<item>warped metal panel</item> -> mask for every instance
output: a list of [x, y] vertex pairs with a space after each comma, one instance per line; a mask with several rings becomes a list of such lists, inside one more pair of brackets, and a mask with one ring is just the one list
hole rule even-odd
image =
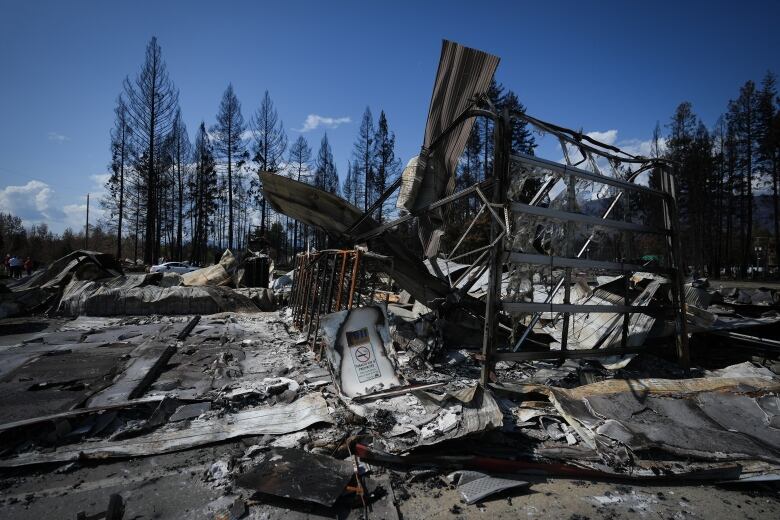
[[[263, 197], [278, 211], [303, 223], [321, 228], [333, 236], [337, 236], [346, 230], [351, 222], [357, 220], [362, 212], [338, 196], [304, 183], [276, 174], [262, 171], [261, 176]], [[367, 220], [358, 229], [368, 231], [375, 227]]]
[[49, 452], [27, 452], [14, 457], [0, 460], [0, 467], [7, 468], [30, 465], [93, 459], [124, 458], [169, 453], [249, 435], [279, 435], [299, 431], [319, 422], [334, 423], [326, 401], [320, 394], [312, 393], [303, 396], [291, 404], [248, 408], [242, 411], [217, 418], [196, 419], [176, 429], [160, 429], [149, 434], [117, 441], [109, 440], [91, 443], [66, 445]]
[[[429, 110], [424, 140], [424, 147], [428, 147], [470, 104], [475, 95], [487, 92], [489, 86], [499, 62], [499, 58], [482, 51], [462, 46], [449, 40], [444, 40]], [[458, 160], [462, 153], [474, 122], [474, 118], [464, 121], [460, 128], [445, 137], [435, 153], [444, 166], [444, 172], [434, 172], [434, 177], [451, 177]], [[418, 201], [418, 205], [433, 201], [434, 198], [426, 202]], [[437, 192], [438, 198], [445, 193]]]
[[[273, 173], [261, 172], [262, 193], [274, 209], [303, 223], [321, 228], [334, 237], [342, 237], [344, 232], [361, 217], [362, 211], [336, 195], [307, 184]], [[422, 262], [413, 255], [396, 235], [388, 231], [378, 237], [389, 249], [393, 257], [393, 278], [417, 300], [426, 304], [437, 298], [445, 298], [450, 291], [446, 282], [428, 274]], [[368, 232], [379, 227], [378, 223], [370, 218], [365, 218], [353, 232], [360, 234]]]
[[350, 460], [340, 460], [328, 456], [291, 448], [277, 448], [264, 454], [255, 467], [248, 472], [239, 476], [235, 481], [238, 486], [268, 495], [315, 503], [331, 508], [343, 493], [354, 473]]
[[777, 378], [747, 377], [708, 377], [686, 380], [642, 379], [604, 381], [571, 389], [550, 388], [551, 401], [569, 424], [576, 429], [588, 444], [604, 446], [616, 440], [636, 453], [647, 450], [660, 450], [672, 454], [714, 460], [760, 460], [776, 464], [780, 463], [780, 432], [766, 425], [778, 417], [777, 410], [761, 398], [773, 398], [780, 384]]
[[[472, 104], [475, 96], [486, 93], [499, 62], [499, 58], [484, 52], [444, 40], [430, 105], [423, 145], [424, 151]], [[426, 168], [417, 193], [412, 192], [404, 207], [414, 211], [452, 193], [455, 186], [455, 170], [475, 120], [470, 117], [442, 139], [424, 163]], [[442, 231], [442, 224], [439, 212], [420, 217], [420, 237], [427, 256], [432, 257], [437, 254]]]

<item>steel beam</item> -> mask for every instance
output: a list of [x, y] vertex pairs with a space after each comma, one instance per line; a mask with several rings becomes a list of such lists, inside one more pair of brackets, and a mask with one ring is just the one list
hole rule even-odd
[[574, 176], [594, 182], [648, 194], [661, 198], [666, 198], [667, 194], [662, 191], [657, 190], [622, 180], [598, 174], [582, 169], [533, 156], [518, 153], [512, 156], [512, 159], [521, 163], [534, 167], [538, 167], [553, 171], [563, 175]]
[[524, 361], [535, 360], [558, 359], [574, 359], [581, 358], [602, 357], [635, 353], [639, 353], [648, 350], [644, 347], [632, 347], [624, 348], [611, 348], [582, 350], [540, 351], [510, 352], [498, 352], [493, 354], [494, 361]]
[[538, 254], [511, 252], [509, 255], [509, 261], [513, 263], [526, 263], [540, 265], [550, 267], [566, 267], [582, 269], [600, 269], [620, 271], [625, 273], [630, 272], [647, 272], [665, 274], [671, 273], [670, 269], [652, 266], [646, 266], [635, 264], [593, 260], [578, 258], [571, 258]]
[[665, 314], [664, 309], [655, 307], [630, 305], [608, 304], [561, 304], [534, 302], [521, 302], [507, 301], [502, 303], [503, 310], [512, 313], [595, 313], [603, 314], [640, 313], [651, 315]]
[[666, 230], [642, 225], [629, 222], [619, 221], [588, 215], [557, 210], [515, 202], [511, 206], [512, 211], [549, 218], [577, 222], [589, 225], [602, 226], [641, 233], [656, 234], [660, 234], [664, 235], [670, 233]]

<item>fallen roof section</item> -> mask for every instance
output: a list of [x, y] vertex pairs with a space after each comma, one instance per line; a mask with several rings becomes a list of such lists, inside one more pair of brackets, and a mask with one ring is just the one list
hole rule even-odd
[[317, 423], [333, 423], [326, 401], [320, 394], [312, 393], [304, 396], [289, 405], [279, 405], [245, 410], [232, 414], [205, 419], [196, 419], [188, 423], [184, 427], [170, 426], [149, 434], [119, 441], [109, 441], [63, 446], [50, 453], [30, 452], [9, 459], [0, 459], [0, 467], [15, 467], [38, 464], [93, 459], [123, 458], [166, 453], [214, 443], [242, 436], [270, 434], [277, 435], [299, 431]]
[[[334, 237], [347, 238], [342, 235], [351, 225], [359, 220], [363, 212], [336, 195], [284, 176], [268, 172], [261, 172], [261, 178], [264, 195], [274, 209], [305, 224], [321, 228]], [[443, 281], [429, 274], [420, 260], [416, 259], [399, 238], [393, 232], [388, 232], [379, 237], [393, 254], [393, 262], [392, 275], [399, 285], [421, 302], [431, 302], [436, 299], [445, 299], [450, 292], [448, 285]], [[354, 232], [361, 233], [379, 227], [379, 223], [367, 217]]]

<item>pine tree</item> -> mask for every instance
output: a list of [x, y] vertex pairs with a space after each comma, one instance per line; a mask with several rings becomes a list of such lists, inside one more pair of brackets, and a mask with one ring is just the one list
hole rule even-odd
[[194, 173], [190, 187], [192, 204], [191, 209], [194, 222], [192, 228], [192, 244], [191, 261], [204, 264], [208, 258], [208, 232], [213, 226], [211, 219], [216, 209], [216, 204], [218, 185], [216, 171], [216, 164], [210, 139], [205, 127], [205, 123], [201, 122], [195, 142], [193, 160], [195, 164]]
[[[520, 153], [528, 155], [534, 155], [534, 150], [537, 146], [533, 135], [529, 127], [527, 122], [517, 117], [512, 117], [511, 122], [512, 128], [511, 153], [516, 154]], [[525, 106], [520, 102], [517, 96], [512, 90], [508, 90], [506, 95], [499, 100], [498, 107], [500, 113], [506, 110], [511, 114], [517, 112], [524, 114], [526, 110]]]
[[180, 262], [183, 258], [184, 214], [184, 205], [185, 187], [192, 149], [185, 123], [183, 121], [180, 110], [177, 110], [174, 119], [174, 123], [169, 142], [170, 144], [170, 153], [173, 159], [175, 177], [176, 193], [176, 212], [175, 257]]
[[661, 131], [660, 122], [657, 121], [652, 134], [651, 143], [651, 157], [656, 158], [661, 158], [664, 154], [662, 150], [662, 138]]
[[[697, 127], [697, 119], [690, 102], [682, 102], [676, 109], [668, 126], [670, 134], [667, 141], [668, 153], [669, 158], [678, 166], [678, 197], [679, 213], [683, 228], [687, 231], [691, 224], [691, 214], [694, 210], [692, 205], [691, 186], [695, 183], [692, 165], [694, 135]], [[689, 257], [692, 250], [687, 251]]]
[[[327, 136], [326, 132], [322, 137], [320, 148], [316, 160], [313, 184], [318, 188], [334, 194], [339, 194], [338, 176], [334, 162], [331, 148]], [[321, 249], [326, 245], [324, 232], [318, 231], [316, 234], [317, 247]]]
[[737, 100], [730, 102], [728, 117], [734, 136], [737, 153], [737, 165], [740, 193], [740, 219], [741, 223], [740, 236], [740, 248], [741, 252], [740, 271], [743, 278], [747, 273], [747, 268], [753, 258], [753, 186], [757, 179], [756, 166], [758, 162], [759, 139], [760, 135], [758, 111], [758, 95], [754, 81], [747, 81], [740, 90], [740, 94]]
[[358, 174], [356, 166], [353, 161], [352, 166], [351, 189], [352, 195], [352, 199], [351, 203], [355, 206], [359, 208], [362, 200], [361, 193], [364, 184], [361, 179], [359, 174]]
[[372, 202], [372, 197], [375, 168], [375, 158], [374, 154], [373, 143], [375, 132], [372, 114], [370, 108], [366, 106], [361, 122], [358, 135], [354, 145], [353, 154], [354, 159], [353, 166], [353, 182], [362, 184], [358, 194], [353, 194], [357, 200], [362, 200], [364, 211], [367, 211]]
[[[494, 150], [495, 146], [494, 133], [494, 124], [492, 120], [486, 117], [482, 117], [475, 120], [475, 126], [479, 126], [481, 134], [482, 144], [482, 160], [483, 172], [481, 176], [477, 175], [476, 180], [477, 182], [488, 178], [492, 176]], [[500, 112], [504, 93], [504, 87], [493, 78], [487, 90], [486, 95], [489, 102], [485, 104], [486, 108], [492, 108]]]
[[325, 191], [335, 194], [339, 194], [338, 176], [333, 157], [331, 148], [327, 136], [326, 132], [322, 139], [316, 162], [314, 181], [315, 186]]
[[111, 216], [117, 216], [116, 239], [116, 254], [118, 260], [122, 258], [123, 217], [126, 211], [125, 202], [126, 185], [125, 187], [126, 173], [133, 152], [132, 147], [132, 135], [133, 131], [130, 122], [127, 106], [121, 94], [117, 100], [117, 104], [115, 108], [115, 125], [111, 132], [111, 176], [107, 182], [106, 187], [108, 196], [101, 201], [101, 205], [110, 212]]
[[158, 186], [160, 174], [162, 170], [160, 162], [161, 155], [159, 148], [172, 127], [175, 112], [178, 107], [178, 92], [169, 78], [157, 39], [153, 37], [147, 46], [145, 62], [135, 80], [131, 82], [127, 77], [124, 82], [124, 91], [135, 144], [139, 170], [144, 175], [145, 203], [145, 228], [144, 261], [149, 264], [155, 263], [159, 256], [160, 242], [158, 220]]
[[[374, 138], [374, 156], [375, 172], [372, 184], [373, 192], [372, 199], [376, 201], [395, 180], [399, 174], [400, 164], [400, 160], [395, 157], [394, 147], [395, 145], [395, 134], [389, 130], [386, 116], [383, 110], [381, 111], [377, 129]], [[383, 222], [383, 215], [387, 210], [387, 208], [395, 206], [394, 202], [388, 200], [376, 210], [378, 214], [377, 218], [379, 222]]]
[[689, 188], [689, 178], [686, 168], [697, 124], [697, 119], [690, 102], [682, 102], [676, 109], [668, 126], [670, 133], [667, 142], [668, 155], [670, 159], [680, 166], [678, 185], [680, 205], [684, 208], [688, 208]]
[[[661, 122], [657, 121], [652, 133], [650, 141], [650, 157], [658, 159], [662, 158], [666, 156], [666, 151], [660, 123]], [[659, 226], [663, 226], [663, 216], [659, 205], [653, 203], [651, 199], [646, 198], [643, 194], [639, 197], [646, 202], [649, 209], [648, 216], [649, 219], [648, 224]], [[660, 191], [662, 187], [661, 171], [656, 169], [649, 171], [648, 183], [649, 187]]]
[[[514, 112], [525, 113], [526, 109], [517, 96], [512, 90], [505, 91], [504, 87], [493, 78], [486, 93], [487, 101], [483, 101], [482, 107], [494, 109], [497, 113], [501, 114], [506, 110], [510, 115]], [[475, 174], [475, 180], [480, 181], [492, 176], [494, 149], [495, 145], [494, 138], [494, 122], [486, 117], [476, 119], [475, 124], [478, 129], [482, 146], [482, 175]], [[528, 127], [528, 123], [518, 117], [512, 117], [511, 123], [512, 127], [511, 148], [511, 154], [522, 153], [528, 155], [533, 155], [536, 144], [534, 136]]]
[[[481, 155], [482, 147], [482, 141], [480, 128], [476, 123], [472, 128], [465, 146], [464, 152], [460, 160], [460, 172], [456, 179], [456, 185], [458, 189], [462, 190], [476, 183], [482, 171]], [[466, 211], [462, 216], [466, 218], [475, 213], [476, 209], [476, 202], [472, 196], [464, 200], [466, 204]]]
[[[310, 170], [311, 150], [306, 140], [303, 136], [299, 136], [290, 148], [288, 159], [288, 170], [291, 177], [300, 182], [307, 182], [311, 174]], [[298, 252], [298, 238], [299, 222], [295, 220], [293, 230], [293, 253]]]
[[694, 249], [691, 257], [701, 273], [707, 264], [711, 265], [710, 259], [714, 256], [711, 228], [708, 224], [712, 222], [714, 215], [711, 197], [713, 148], [711, 136], [703, 123], [699, 120], [693, 139], [690, 162], [690, 181], [691, 229], [699, 231], [692, 234]]
[[300, 182], [305, 180], [310, 174], [311, 149], [308, 144], [307, 140], [303, 136], [299, 136], [290, 148], [287, 167], [291, 177]]
[[227, 239], [227, 245], [229, 249], [233, 249], [234, 241], [234, 223], [235, 217], [233, 203], [234, 184], [233, 180], [234, 162], [240, 161], [245, 149], [243, 134], [246, 128], [241, 111], [241, 104], [234, 92], [232, 84], [229, 84], [223, 95], [217, 117], [217, 123], [212, 129], [214, 136], [214, 149], [223, 160], [227, 170], [227, 182], [226, 187], [228, 204], [227, 215], [228, 234]]
[[712, 237], [713, 247], [713, 256], [711, 263], [710, 275], [719, 277], [725, 256], [729, 249], [727, 243], [730, 239], [729, 235], [724, 236], [724, 218], [728, 218], [725, 212], [725, 206], [726, 200], [731, 198], [730, 194], [726, 192], [727, 188], [726, 150], [727, 144], [727, 135], [725, 119], [721, 116], [717, 121], [712, 132], [712, 167], [710, 192], [712, 201], [714, 201], [714, 217], [710, 223], [713, 228]]
[[780, 260], [780, 110], [776, 84], [776, 77], [768, 71], [762, 81], [761, 89], [758, 94], [759, 144], [758, 156], [764, 179], [764, 184], [771, 188], [774, 223], [773, 228], [775, 240], [775, 258]]
[[164, 138], [161, 145], [157, 147], [158, 152], [158, 171], [155, 198], [156, 202], [155, 229], [155, 241], [157, 245], [156, 259], [161, 259], [170, 256], [170, 249], [173, 226], [170, 217], [170, 210], [174, 204], [168, 199], [173, 195], [174, 177], [173, 166], [174, 166], [170, 143], [171, 137], [171, 131]]
[[287, 146], [287, 138], [282, 121], [279, 118], [268, 91], [265, 91], [261, 104], [251, 121], [252, 132], [255, 140], [255, 153], [253, 159], [257, 166], [258, 178], [255, 189], [260, 201], [261, 211], [261, 234], [266, 231], [268, 214], [265, 198], [260, 195], [259, 191], [261, 187], [259, 177], [260, 172], [270, 172], [275, 173], [280, 170], [283, 156]]
[[352, 169], [352, 165], [350, 161], [348, 161], [347, 173], [342, 186], [342, 194], [344, 199], [349, 203], [354, 204], [353, 187], [352, 185], [353, 181], [352, 176], [353, 174]]

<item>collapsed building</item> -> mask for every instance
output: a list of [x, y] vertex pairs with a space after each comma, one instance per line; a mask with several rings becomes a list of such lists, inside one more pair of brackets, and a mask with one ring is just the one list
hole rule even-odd
[[[780, 474], [780, 365], [777, 361], [780, 297], [773, 289], [710, 288], [706, 280], [687, 280], [681, 258], [673, 164], [661, 159], [636, 156], [577, 132], [519, 112], [497, 111], [485, 95], [499, 61], [496, 56], [444, 41], [420, 153], [366, 212], [337, 196], [282, 176], [262, 173], [263, 196], [278, 211], [327, 233], [334, 248], [298, 254], [293, 271], [276, 277], [266, 255], [225, 253], [218, 264], [182, 276], [157, 273], [125, 274], [111, 256], [79, 250], [28, 279], [3, 286], [0, 298], [2, 342], [0, 464], [7, 496], [0, 505], [16, 516], [42, 514], [56, 500], [64, 501], [60, 479], [86, 479], [104, 464], [128, 473], [129, 461], [161, 458], [172, 470], [138, 465], [139, 480], [117, 481], [101, 476], [112, 493], [101, 509], [99, 487], [72, 491], [74, 507], [66, 516], [121, 518], [125, 510], [156, 517], [274, 517], [285, 511], [318, 517], [418, 517], [427, 505], [407, 491], [449, 488], [457, 503], [448, 511], [469, 513], [464, 507], [546, 485], [539, 478], [563, 478], [650, 486], [669, 481], [740, 485], [775, 482]], [[494, 121], [493, 176], [455, 192], [455, 169], [477, 117]], [[512, 122], [520, 120], [559, 142], [561, 162], [511, 151]], [[141, 480], [171, 480], [187, 502], [152, 503], [142, 500]], [[468, 198], [480, 208], [458, 236], [445, 236], [447, 208]], [[380, 224], [371, 215], [396, 192], [399, 216]], [[419, 257], [397, 231], [402, 225], [416, 230], [423, 255]], [[625, 502], [608, 495], [591, 496], [599, 508]], [[664, 516], [675, 511], [656, 503], [649, 510]], [[43, 491], [29, 484], [32, 474], [45, 484]], [[695, 345], [708, 345], [704, 356], [694, 357]], [[780, 510], [776, 496], [767, 510]]]

